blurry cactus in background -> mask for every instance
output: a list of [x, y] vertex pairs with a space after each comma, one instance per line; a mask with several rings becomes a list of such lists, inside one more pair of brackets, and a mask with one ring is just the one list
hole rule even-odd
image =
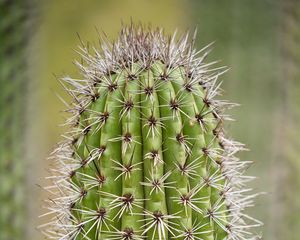
[[199, 51], [195, 50], [193, 46], [195, 39], [189, 40], [188, 34], [178, 39], [174, 36], [165, 36], [161, 29], [154, 30], [131, 26], [123, 28], [117, 41], [113, 44], [103, 39], [100, 49], [92, 48], [82, 43], [79, 53], [83, 59], [76, 63], [82, 73], [83, 79], [63, 78], [62, 84], [73, 99], [67, 110], [72, 115], [65, 124], [70, 127], [70, 131], [63, 135], [65, 139], [53, 152], [54, 167], [50, 171], [54, 174], [49, 178], [53, 184], [46, 188], [51, 194], [51, 199], [46, 200], [48, 212], [52, 217], [50, 222], [42, 226], [44, 234], [51, 239], [115, 239], [134, 240], [147, 239], [157, 240], [178, 239], [182, 240], [203, 239], [207, 240], [240, 239], [254, 239], [252, 228], [260, 226], [260, 222], [244, 213], [247, 208], [254, 205], [253, 199], [256, 195], [246, 185], [252, 178], [243, 174], [250, 162], [240, 160], [234, 155], [242, 149], [244, 145], [228, 138], [223, 128], [224, 121], [232, 119], [223, 111], [235, 105], [217, 98], [221, 93], [218, 78], [226, 69], [204, 61], [208, 53], [207, 47]]
[[274, 168], [276, 185], [275, 191], [276, 195], [275, 201], [276, 205], [276, 209], [280, 209], [280, 211], [274, 211], [272, 215], [272, 219], [285, 219], [284, 224], [273, 220], [273, 229], [274, 235], [281, 239], [299, 239], [300, 231], [299, 227], [300, 225], [300, 202], [298, 197], [300, 188], [300, 144], [299, 135], [300, 113], [300, 22], [300, 2], [296, 0], [286, 0], [281, 3], [281, 26], [280, 39], [282, 79], [281, 80], [281, 91], [282, 101], [278, 108], [278, 122], [276, 150], [277, 154], [276, 159], [276, 163]]
[[0, 240], [25, 239], [26, 225], [24, 224], [25, 220], [26, 205], [25, 194], [26, 171], [24, 148], [26, 143], [24, 142], [25, 122], [26, 105], [27, 85], [28, 79], [26, 71], [27, 65], [27, 59], [26, 52], [28, 41], [30, 36], [29, 21], [31, 14], [31, 7], [29, 1], [25, 0], [0, 0], [0, 87], [1, 91], [0, 98], [0, 204]]

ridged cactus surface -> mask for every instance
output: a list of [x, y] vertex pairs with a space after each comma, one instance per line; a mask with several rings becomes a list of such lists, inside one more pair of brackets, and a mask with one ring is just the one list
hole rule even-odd
[[209, 47], [198, 51], [194, 49], [193, 42], [187, 35], [180, 38], [164, 35], [163, 31], [131, 26], [123, 28], [116, 42], [111, 44], [107, 39], [102, 40], [99, 49], [82, 44], [79, 52], [83, 60], [76, 63], [82, 75], [82, 79], [63, 78], [62, 85], [74, 99], [67, 109], [71, 116], [65, 123], [71, 128], [64, 136], [64, 141], [59, 144], [51, 156], [55, 163], [52, 169], [53, 174], [50, 178], [53, 184], [47, 188], [52, 194], [51, 200], [45, 201], [52, 217], [49, 223], [43, 225], [43, 232], [51, 239], [121, 239], [126, 240], [201, 239], [205, 240], [238, 239], [256, 239], [250, 230], [261, 223], [245, 214], [244, 210], [253, 204], [253, 196], [245, 185], [251, 178], [243, 175], [248, 163], [241, 161], [233, 155], [243, 149], [243, 145], [225, 137], [223, 128], [224, 120], [231, 119], [223, 112], [234, 104], [217, 99], [221, 89], [217, 78], [227, 69], [214, 67], [214, 63], [204, 63]]

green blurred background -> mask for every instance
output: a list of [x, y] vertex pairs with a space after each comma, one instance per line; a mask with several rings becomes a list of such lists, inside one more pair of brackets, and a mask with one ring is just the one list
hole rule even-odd
[[251, 151], [240, 154], [241, 159], [254, 161], [248, 173], [259, 177], [251, 186], [258, 192], [267, 192], [258, 198], [256, 206], [250, 211], [252, 215], [265, 222], [265, 226], [257, 232], [263, 234], [265, 240], [298, 240], [300, 233], [300, 140], [300, 51], [300, 0], [294, 0], [117, 0], [92, 0], [88, 1], [69, 0], [36, 1], [32, 0], [0, 0], [0, 133], [0, 221], [0, 240], [35, 240], [44, 239], [36, 228], [42, 221], [37, 216], [43, 213], [42, 202], [48, 195], [39, 185], [44, 185], [50, 162], [47, 157], [65, 129], [58, 124], [63, 123], [65, 115], [61, 111], [65, 108], [56, 95], [68, 99], [56, 77], [67, 73], [76, 78], [78, 73], [72, 61], [78, 57], [74, 51], [79, 43], [77, 32], [86, 41], [97, 44], [97, 29], [106, 32], [110, 39], [114, 39], [121, 26], [121, 21], [127, 23], [131, 21], [163, 27], [170, 33], [177, 29], [182, 33], [187, 30], [198, 29], [197, 45], [199, 48], [215, 41], [214, 48], [208, 60], [221, 60], [220, 65], [230, 66], [231, 70], [223, 76], [224, 98], [242, 105], [230, 112], [237, 121], [227, 124], [227, 129], [231, 136], [244, 143]]

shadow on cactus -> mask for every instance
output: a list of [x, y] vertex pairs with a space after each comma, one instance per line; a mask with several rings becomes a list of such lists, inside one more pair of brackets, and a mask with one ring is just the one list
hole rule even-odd
[[47, 201], [47, 207], [53, 216], [52, 220], [42, 228], [45, 235], [52, 239], [115, 239], [132, 240], [147, 239], [152, 240], [175, 239], [195, 240], [248, 239], [257, 239], [250, 229], [262, 224], [244, 213], [245, 209], [253, 204], [254, 195], [244, 185], [253, 178], [243, 175], [248, 163], [241, 161], [233, 155], [243, 149], [243, 144], [236, 142], [225, 137], [223, 129], [224, 120], [231, 120], [223, 111], [235, 105], [216, 98], [220, 91], [219, 76], [228, 69], [220, 67], [213, 67], [215, 63], [203, 63], [210, 47], [208, 46], [197, 52], [193, 46], [194, 39], [186, 35], [178, 39], [174, 36], [165, 36], [162, 30], [143, 29], [142, 27], [130, 26], [122, 29], [117, 41], [113, 44], [104, 39], [99, 49], [90, 48], [82, 43], [79, 53], [83, 61], [76, 63], [82, 74], [82, 79], [63, 78], [62, 84], [73, 99], [67, 110], [72, 114], [65, 124], [70, 125], [70, 131], [64, 135], [65, 140], [58, 145], [52, 156], [56, 164], [53, 173], [51, 191], [53, 195], [51, 200]]

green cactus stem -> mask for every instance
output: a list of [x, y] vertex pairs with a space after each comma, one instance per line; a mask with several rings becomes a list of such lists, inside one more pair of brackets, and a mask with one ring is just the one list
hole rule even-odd
[[26, 54], [28, 43], [32, 33], [32, 28], [29, 28], [33, 13], [32, 11], [31, 0], [16, 0], [12, 1], [6, 0], [0, 0], [0, 87], [1, 91], [0, 98], [0, 183], [0, 240], [21, 239], [26, 239], [26, 228], [24, 222], [27, 204], [25, 191], [26, 167], [24, 156], [25, 148], [24, 140], [25, 130], [25, 110], [27, 106], [27, 87], [28, 83], [27, 62], [27, 58]]
[[145, 239], [154, 240], [177, 239], [181, 240], [200, 239], [206, 240], [237, 239], [253, 239], [254, 235], [250, 230], [262, 223], [245, 214], [244, 210], [253, 204], [253, 196], [245, 185], [250, 178], [243, 175], [248, 163], [240, 161], [234, 154], [243, 149], [244, 145], [224, 137], [223, 122], [230, 118], [224, 114], [224, 110], [235, 105], [215, 98], [220, 94], [219, 76], [228, 69], [221, 67], [213, 67], [213, 63], [204, 63], [208, 47], [198, 51], [194, 50], [192, 41], [187, 34], [177, 40], [176, 36], [164, 36], [163, 31], [131, 26], [123, 28], [117, 41], [113, 44], [103, 40], [100, 50], [95, 48], [91, 51], [83, 43], [79, 50], [82, 61], [76, 63], [82, 74], [82, 79], [63, 78], [63, 86], [73, 99], [68, 111], [72, 114], [67, 123], [71, 128], [52, 156], [57, 165], [53, 170], [53, 184], [50, 188], [53, 195], [47, 206], [53, 216], [52, 220], [43, 231], [50, 239], [113, 239], [134, 240]]

